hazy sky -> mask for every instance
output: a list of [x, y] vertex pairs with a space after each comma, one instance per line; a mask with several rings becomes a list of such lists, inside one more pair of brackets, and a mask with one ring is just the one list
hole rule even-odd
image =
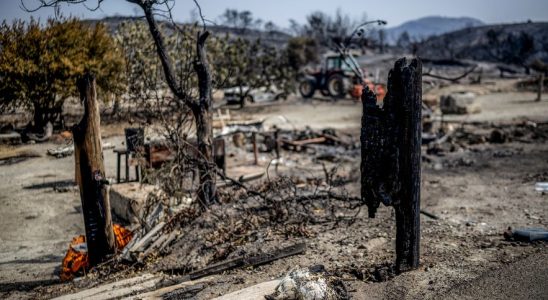
[[[338, 7], [345, 13], [357, 18], [366, 14], [369, 19], [380, 18], [388, 21], [389, 27], [398, 25], [408, 20], [431, 15], [436, 15], [456, 17], [464, 16], [475, 17], [487, 23], [498, 23], [521, 22], [530, 19], [534, 21], [548, 21], [548, 0], [223, 0], [199, 0], [205, 17], [212, 20], [216, 20], [226, 8], [234, 8], [240, 10], [250, 10], [254, 16], [266, 20], [270, 20], [282, 27], [287, 27], [290, 19], [294, 19], [301, 23], [305, 21], [306, 15], [315, 10], [334, 13]], [[105, 0], [98, 11], [89, 11], [83, 4], [78, 4], [63, 6], [61, 10], [64, 16], [71, 15], [83, 18], [100, 18], [117, 14], [122, 15], [141, 15], [138, 7], [123, 0]], [[45, 8], [33, 13], [27, 13], [20, 8], [20, 0], [0, 0], [0, 15], [2, 19], [10, 21], [16, 18], [29, 19], [31, 15], [42, 19], [54, 14], [53, 9]], [[188, 21], [195, 6], [192, 0], [176, 0], [174, 14], [177, 21]], [[36, 7], [37, 0], [24, 0], [25, 4], [30, 8]], [[89, 7], [96, 7], [97, 0], [87, 1]]]

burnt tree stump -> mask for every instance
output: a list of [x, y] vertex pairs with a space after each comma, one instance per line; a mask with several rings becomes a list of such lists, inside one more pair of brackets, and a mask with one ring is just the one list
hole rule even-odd
[[75, 174], [76, 181], [79, 187], [85, 224], [86, 240], [90, 265], [94, 266], [104, 260], [106, 256], [115, 252], [115, 239], [112, 224], [108, 186], [105, 175], [100, 128], [100, 117], [98, 103], [96, 97], [95, 77], [89, 74], [84, 76], [77, 82], [81, 100], [84, 107], [84, 115], [81, 121], [72, 128], [74, 140]]
[[419, 264], [420, 218], [421, 130], [422, 88], [422, 62], [418, 59], [413, 59], [409, 65], [405, 58], [400, 58], [395, 64], [388, 77], [387, 92], [382, 107], [378, 107], [376, 95], [365, 86], [362, 96], [363, 114], [361, 128], [361, 193], [362, 199], [368, 206], [369, 217], [373, 218], [381, 202], [385, 205], [394, 207], [396, 215], [396, 268], [398, 272], [417, 268]]

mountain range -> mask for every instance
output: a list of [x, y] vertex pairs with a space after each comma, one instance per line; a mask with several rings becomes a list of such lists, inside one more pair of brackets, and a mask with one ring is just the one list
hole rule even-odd
[[400, 36], [406, 31], [412, 41], [418, 41], [423, 40], [429, 37], [466, 28], [475, 27], [484, 25], [484, 23], [478, 19], [467, 17], [457, 17], [429, 16], [405, 22], [398, 26], [385, 29], [387, 44], [395, 44]]

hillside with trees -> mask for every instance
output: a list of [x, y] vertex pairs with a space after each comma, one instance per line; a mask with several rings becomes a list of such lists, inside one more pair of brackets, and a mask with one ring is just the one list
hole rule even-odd
[[548, 63], [548, 22], [538, 23], [530, 22], [528, 23], [492, 25], [472, 28], [468, 28], [448, 33], [438, 36], [430, 38], [419, 44], [417, 54], [422, 57], [432, 59], [467, 59], [509, 64], [526, 67], [539, 62]]

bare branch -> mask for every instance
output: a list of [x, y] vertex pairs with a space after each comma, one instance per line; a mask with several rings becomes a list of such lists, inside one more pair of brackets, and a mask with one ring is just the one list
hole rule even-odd
[[473, 67], [466, 71], [462, 74], [458, 76], [454, 77], [447, 77], [439, 75], [433, 74], [429, 72], [422, 73], [422, 76], [426, 76], [438, 79], [447, 80], [452, 82], [456, 82], [461, 79], [465, 77], [474, 71], [477, 67], [477, 65], [474, 65]]
[[174, 95], [183, 101], [189, 102], [189, 100], [184, 92], [176, 83], [175, 74], [164, 44], [164, 40], [162, 35], [154, 18], [152, 10], [152, 6], [150, 2], [140, 4], [145, 14], [146, 19], [149, 25], [149, 29], [155, 43], [157, 52], [161, 63], [163, 68], [167, 83]]
[[203, 27], [204, 32], [206, 29], [205, 19], [202, 13], [202, 10], [200, 5], [199, 4], [197, 0], [193, 0], [198, 9], [198, 12], [200, 17], [202, 21]]

